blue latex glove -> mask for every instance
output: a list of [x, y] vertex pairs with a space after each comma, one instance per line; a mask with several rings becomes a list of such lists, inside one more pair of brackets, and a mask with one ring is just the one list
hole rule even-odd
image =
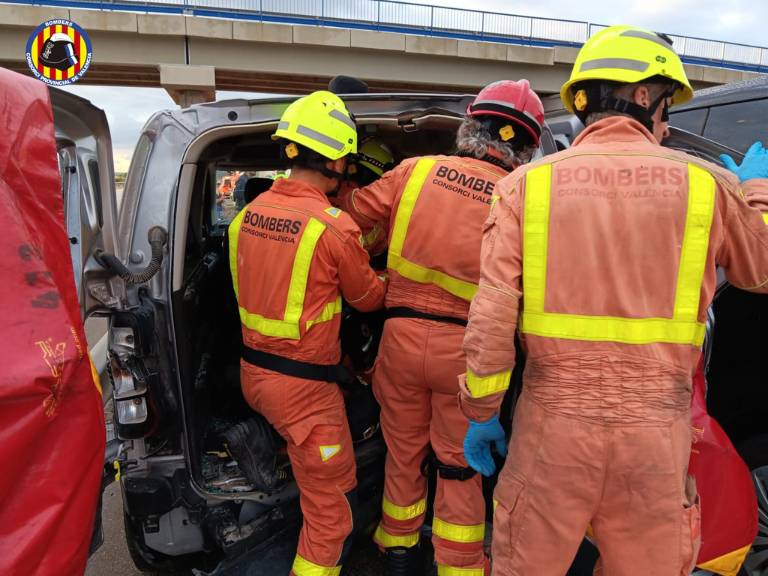
[[490, 420], [482, 422], [469, 421], [469, 427], [465, 437], [463, 446], [465, 458], [470, 467], [485, 476], [491, 476], [495, 470], [495, 465], [490, 450], [491, 442], [495, 443], [497, 451], [501, 456], [506, 456], [507, 450], [506, 440], [504, 431], [499, 421], [498, 415], [494, 415]]
[[768, 150], [764, 148], [761, 142], [757, 140], [748, 150], [740, 166], [736, 164], [732, 157], [726, 154], [719, 155], [726, 168], [736, 174], [741, 182], [756, 178], [768, 178]]

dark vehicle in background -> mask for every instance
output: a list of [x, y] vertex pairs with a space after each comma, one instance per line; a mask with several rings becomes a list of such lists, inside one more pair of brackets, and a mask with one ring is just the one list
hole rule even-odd
[[694, 99], [670, 110], [670, 118], [672, 125], [690, 132], [704, 137], [744, 153], [752, 143], [758, 140], [764, 141], [768, 140], [768, 75], [754, 79], [705, 89], [697, 91]]

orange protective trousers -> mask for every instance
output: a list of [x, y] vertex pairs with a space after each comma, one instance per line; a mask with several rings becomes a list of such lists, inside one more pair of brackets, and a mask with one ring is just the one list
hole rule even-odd
[[[430, 443], [439, 461], [448, 466], [465, 468], [467, 464], [463, 455], [463, 441], [468, 425], [458, 406], [458, 384], [456, 376], [465, 366], [465, 358], [461, 349], [464, 327], [430, 320], [394, 318], [385, 323], [373, 380], [373, 389], [381, 407], [381, 424], [388, 448], [382, 520], [374, 539], [381, 547], [410, 546], [417, 544], [426, 509], [427, 479], [422, 473], [421, 465], [429, 453]], [[466, 572], [467, 576], [482, 576], [484, 563], [483, 542], [485, 523], [485, 508], [480, 474], [464, 481], [437, 477], [432, 532], [436, 563], [440, 566], [478, 569]]]
[[354, 452], [341, 391], [336, 384], [295, 378], [250, 365], [242, 361], [241, 366], [242, 389], [245, 399], [254, 410], [264, 415], [286, 441], [288, 453], [294, 476], [300, 491], [300, 504], [304, 519], [291, 576], [325, 573], [321, 570], [340, 565], [344, 559], [345, 543], [353, 528], [352, 508], [356, 481]]
[[543, 389], [526, 385], [516, 407], [513, 434], [508, 456], [494, 494], [493, 576], [563, 576], [567, 572], [589, 525], [600, 552], [600, 567], [595, 573], [607, 576], [634, 576], [640, 572], [662, 576], [687, 576], [694, 567], [699, 545], [699, 511], [693, 479], [685, 480], [691, 444], [690, 413], [685, 411], [663, 423], [596, 423], [558, 409], [556, 401]]

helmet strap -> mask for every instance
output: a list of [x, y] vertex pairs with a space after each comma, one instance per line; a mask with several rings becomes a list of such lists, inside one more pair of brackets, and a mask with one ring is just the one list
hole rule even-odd
[[345, 173], [335, 171], [328, 168], [324, 164], [314, 168], [324, 176], [330, 179], [334, 179], [339, 181], [339, 183], [347, 177]]
[[606, 110], [616, 111], [630, 116], [642, 124], [648, 131], [653, 132], [653, 115], [658, 105], [657, 103], [652, 110], [639, 105], [624, 99], [610, 97], [604, 100], [602, 108]]
[[[298, 146], [294, 143], [289, 143], [285, 146], [281, 146], [281, 158], [293, 161], [296, 157], [301, 157], [297, 164], [318, 172], [327, 178], [336, 180], [340, 182], [346, 177], [346, 173], [338, 172], [330, 169], [325, 165], [331, 160], [303, 146]], [[289, 152], [290, 146], [293, 146], [293, 151]]]
[[661, 121], [667, 121], [669, 117], [666, 99], [673, 95], [676, 87], [672, 86], [663, 92], [646, 108], [628, 100], [611, 96], [614, 86], [602, 84], [598, 86], [593, 85], [586, 89], [587, 97], [587, 106], [576, 113], [583, 124], [589, 114], [610, 111], [615, 111], [630, 116], [642, 124], [649, 132], [653, 132], [654, 123], [653, 118], [659, 106], [663, 103], [664, 107]]

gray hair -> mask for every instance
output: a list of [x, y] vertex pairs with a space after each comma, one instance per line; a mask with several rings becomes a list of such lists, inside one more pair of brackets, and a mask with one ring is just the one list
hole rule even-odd
[[465, 117], [457, 132], [456, 143], [458, 152], [482, 160], [488, 153], [490, 148], [496, 150], [501, 156], [500, 161], [511, 170], [520, 165], [530, 162], [537, 148], [533, 146], [527, 146], [518, 150], [514, 149], [512, 143], [500, 140], [491, 136], [490, 132], [478, 121], [471, 117]]
[[[621, 84], [612, 91], [612, 97], [629, 101], [633, 101], [635, 90], [641, 86], [646, 86], [649, 90], [651, 99], [654, 99], [661, 95], [669, 87], [663, 84], [657, 83], [639, 82], [641, 83]], [[605, 111], [589, 113], [585, 118], [584, 125], [588, 126], [606, 118], [619, 116], [633, 118], [631, 114], [624, 113], [614, 110], [607, 110]]]

